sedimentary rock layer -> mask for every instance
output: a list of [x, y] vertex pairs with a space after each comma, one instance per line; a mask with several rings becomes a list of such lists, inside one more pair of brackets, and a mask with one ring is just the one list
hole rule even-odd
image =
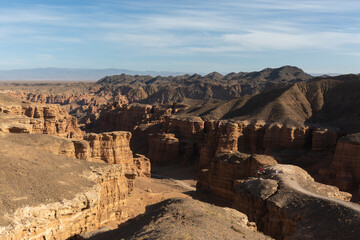
[[209, 168], [202, 170], [197, 184], [197, 188], [200, 189], [204, 188], [209, 189], [211, 193], [221, 197], [229, 200], [233, 200], [234, 194], [234, 184], [236, 180], [255, 176], [260, 170], [262, 168], [269, 165], [277, 164], [276, 160], [269, 156], [253, 154], [254, 155], [237, 152], [230, 152], [217, 155], [210, 164]]
[[340, 138], [337, 144], [335, 153], [334, 160], [331, 167], [331, 174], [335, 176], [335, 181], [334, 183], [342, 189], [347, 190], [351, 189], [354, 185], [357, 186], [360, 184], [360, 133], [350, 135]]
[[[127, 219], [126, 199], [133, 186], [133, 179], [136, 174], [128, 174], [122, 164], [111, 165], [91, 162], [59, 155], [51, 152], [50, 145], [46, 143], [49, 139], [38, 139], [39, 146], [35, 147], [28, 143], [42, 135], [24, 134], [19, 138], [12, 139], [11, 134], [1, 134], [0, 141], [1, 180], [0, 223], [0, 239], [65, 239], [75, 234], [95, 230], [107, 223], [113, 221], [121, 222]], [[55, 137], [47, 136], [47, 138], [52, 138], [61, 146], [65, 146]]]
[[344, 201], [350, 199], [351, 195], [347, 193], [341, 192], [335, 187], [317, 183], [303, 170], [298, 167], [290, 165], [273, 165], [264, 168], [264, 172], [256, 178], [250, 178], [237, 181], [234, 188], [236, 192], [233, 203], [233, 207], [238, 210], [247, 214], [251, 221], [255, 221], [260, 230], [269, 235], [277, 239], [357, 239], [360, 232], [359, 226], [360, 222], [360, 209], [359, 205]]
[[76, 138], [82, 136], [82, 132], [78, 127], [76, 118], [70, 115], [58, 105], [43, 105], [24, 102], [2, 94], [0, 96], [0, 111], [2, 118], [9, 119], [13, 119], [6, 124], [3, 123], [1, 127], [3, 131], [14, 132], [41, 133], [64, 137], [72, 137]]

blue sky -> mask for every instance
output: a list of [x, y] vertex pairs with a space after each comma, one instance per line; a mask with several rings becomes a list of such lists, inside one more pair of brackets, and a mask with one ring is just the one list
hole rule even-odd
[[284, 65], [295, 65], [311, 73], [360, 73], [360, 0], [294, 0], [263, 0], [183, 1], [161, 0], [145, 1], [86, 0], [81, 1], [71, 0], [58, 1], [54, 0], [40, 1], [6, 1], [0, 0], [0, 70], [11, 69], [49, 67], [90, 68], [119, 68], [137, 70], [192, 72], [205, 73], [215, 71], [222, 73], [259, 70], [268, 67], [278, 67]]

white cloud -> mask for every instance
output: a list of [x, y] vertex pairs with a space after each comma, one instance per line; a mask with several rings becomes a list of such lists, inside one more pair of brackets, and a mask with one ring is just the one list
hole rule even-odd
[[355, 34], [347, 33], [329, 32], [311, 33], [297, 32], [299, 33], [274, 32], [258, 31], [254, 30], [246, 34], [227, 34], [223, 36], [224, 42], [237, 47], [246, 51], [277, 50], [312, 49], [337, 49], [348, 44], [360, 43], [360, 34], [354, 33]]
[[[20, 48], [26, 48], [26, 43], [44, 44], [34, 51], [42, 52], [45, 48], [49, 49], [54, 46], [61, 47], [70, 52], [81, 43], [85, 43], [83, 48], [96, 46], [99, 53], [113, 50], [115, 52], [121, 51], [134, 59], [138, 56], [169, 56], [183, 59], [195, 56], [200, 57], [209, 54], [220, 58], [230, 56], [238, 56], [254, 52], [259, 53], [269, 51], [294, 51], [302, 49], [343, 54], [360, 51], [360, 15], [354, 13], [360, 10], [360, 1], [320, 0], [314, 1], [306, 0], [290, 1], [280, 0], [274, 1], [270, 0], [234, 1], [236, 0], [180, 1], [161, 0], [147, 1], [114, 1], [105, 1], [95, 1], [84, 5], [59, 6], [33, 5], [27, 8], [0, 8], [0, 41], [21, 44]], [[32, 48], [25, 50], [31, 52]], [[51, 47], [46, 45], [53, 43]], [[53, 49], [48, 53], [54, 53]]]
[[0, 23], [4, 24], [15, 23], [26, 23], [24, 24], [33, 23], [43, 23], [47, 24], [51, 22], [57, 22], [66, 20], [66, 19], [58, 14], [54, 13], [55, 12], [51, 13], [49, 10], [43, 11], [45, 10], [33, 9], [26, 10], [24, 9], [0, 9]]

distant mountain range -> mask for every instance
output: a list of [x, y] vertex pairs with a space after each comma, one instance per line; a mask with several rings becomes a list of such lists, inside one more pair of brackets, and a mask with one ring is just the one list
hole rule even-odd
[[[192, 73], [177, 72], [163, 71], [139, 71], [124, 69], [109, 68], [105, 69], [97, 69], [75, 68], [36, 68], [32, 69], [27, 69], [5, 70], [0, 70], [0, 81], [34, 81], [38, 80], [61, 81], [69, 81], [73, 80], [80, 81], [93, 81], [98, 80], [106, 76], [110, 76], [123, 74], [132, 75], [148, 75], [154, 77], [159, 76], [163, 77], [174, 76], [178, 76], [186, 74], [194, 74]], [[309, 74], [315, 76], [320, 76], [324, 75], [333, 76], [340, 75], [336, 73], [318, 74]], [[198, 73], [201, 75], [205, 75], [204, 73]]]
[[105, 69], [91, 69], [55, 68], [37, 68], [35, 69], [27, 69], [5, 70], [0, 70], [0, 80], [20, 81], [31, 80], [69, 80], [92, 81], [97, 80], [106, 76], [117, 75], [121, 74], [136, 75], [149, 75], [154, 77], [157, 76], [176, 76], [184, 74], [179, 72], [171, 72], [163, 71], [159, 72], [153, 71], [136, 71], [124, 69], [117, 69], [113, 68]]

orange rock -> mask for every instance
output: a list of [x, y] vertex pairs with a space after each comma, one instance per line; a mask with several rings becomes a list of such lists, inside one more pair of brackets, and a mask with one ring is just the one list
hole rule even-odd
[[179, 141], [175, 136], [174, 134], [162, 134], [158, 133], [160, 134], [150, 134], [148, 139], [149, 145], [149, 152], [148, 154], [152, 162], [152, 163], [159, 164], [165, 164], [179, 160], [179, 149], [180, 145]]

